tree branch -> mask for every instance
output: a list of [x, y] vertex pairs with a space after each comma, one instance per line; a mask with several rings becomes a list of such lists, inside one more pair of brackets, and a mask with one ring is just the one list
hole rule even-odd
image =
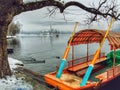
[[[64, 7], [63, 3], [57, 2], [59, 1], [49, 0], [45, 0], [41, 1], [33, 2], [21, 5], [22, 11], [22, 12], [27, 11], [29, 11], [42, 8], [48, 6], [55, 6], [59, 8], [61, 10], [64, 10], [62, 8]], [[59, 11], [61, 12], [63, 11]]]
[[58, 1], [50, 0], [44, 0], [42, 1], [34, 2], [26, 4], [21, 5], [22, 9], [22, 13], [24, 11], [29, 11], [41, 8], [48, 6], [55, 6], [59, 8], [61, 13], [63, 13], [63, 12], [67, 7], [72, 6], [76, 6], [88, 12], [95, 14], [104, 15], [104, 14], [97, 10], [98, 9], [88, 7], [80, 3], [75, 1], [71, 1], [65, 4], [62, 3]]
[[[99, 7], [97, 9], [89, 7], [86, 6], [79, 2], [75, 1], [71, 1], [64, 4], [64, 3], [58, 1], [52, 0], [45, 0], [41, 1], [33, 2], [25, 4], [21, 4], [20, 8], [21, 12], [28, 11], [29, 11], [42, 8], [48, 6], [54, 6], [59, 8], [61, 13], [63, 13], [66, 8], [70, 6], [76, 6], [90, 13], [95, 15], [95, 16], [94, 20], [97, 16], [98, 15], [103, 16], [105, 18], [108, 16], [113, 17], [117, 20], [119, 17], [119, 15], [117, 16], [114, 15], [114, 11], [113, 13], [114, 9], [113, 11], [114, 8], [115, 7], [110, 8], [105, 12], [101, 12], [100, 9], [103, 5], [104, 4], [105, 4], [107, 0], [104, 0], [100, 5], [99, 3]], [[110, 11], [111, 11], [113, 12], [111, 13]], [[112, 10], [108, 10], [111, 9], [112, 9]]]
[[[100, 0], [99, 5], [97, 9], [99, 11], [102, 6], [108, 1], [106, 0], [104, 0], [101, 4], [101, 0]], [[96, 15], [92, 18], [90, 23], [92, 23], [92, 22], [97, 20], [97, 14], [94, 14]]]

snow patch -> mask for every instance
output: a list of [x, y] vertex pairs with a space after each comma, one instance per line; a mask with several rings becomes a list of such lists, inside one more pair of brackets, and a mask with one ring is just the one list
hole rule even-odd
[[0, 79], [0, 90], [33, 90], [33, 88], [30, 84], [26, 83], [23, 79], [22, 81], [22, 78], [15, 79], [17, 78], [13, 75], [14, 76], [7, 76], [6, 79], [2, 78], [4, 79]]
[[8, 60], [11, 70], [15, 69], [15, 68], [23, 66], [23, 63], [20, 61], [16, 59], [10, 58], [9, 56]]
[[[8, 76], [5, 78], [0, 79], [0, 90], [33, 90], [32, 84], [31, 86], [29, 83], [25, 82], [24, 77], [18, 78], [17, 79], [15, 75], [11, 75], [13, 76]], [[15, 68], [23, 66], [23, 63], [20, 61], [9, 57], [8, 60], [10, 67], [12, 71], [13, 73]]]

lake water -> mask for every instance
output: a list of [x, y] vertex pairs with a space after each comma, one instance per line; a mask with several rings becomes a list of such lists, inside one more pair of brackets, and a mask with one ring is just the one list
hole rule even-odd
[[52, 71], [56, 70], [56, 65], [58, 65], [60, 60], [61, 59], [57, 59], [60, 57], [61, 58], [63, 54], [67, 44], [67, 42], [70, 36], [71, 35], [67, 34], [65, 35], [59, 35], [59, 37], [53, 36], [20, 36], [10, 40], [9, 38], [8, 42], [9, 41], [8, 47], [12, 48], [14, 49], [14, 53], [13, 54], [9, 54], [9, 56], [15, 58], [24, 62], [24, 61], [28, 60], [28, 62], [32, 58], [36, 59], [37, 61], [41, 61], [45, 60], [45, 63], [33, 63], [29, 64], [31, 63], [26, 64], [26, 63], [24, 64], [26, 68], [31, 69], [41, 74], [45, 74]]
[[[26, 60], [30, 61], [28, 60], [34, 59], [38, 61], [42, 61], [45, 60], [45, 63], [26, 63], [24, 64], [25, 68], [27, 68], [37, 72], [43, 75], [45, 74], [53, 71], [56, 70], [56, 65], [59, 65], [60, 60], [62, 57], [68, 41], [70, 37], [70, 34], [60, 34], [59, 37], [53, 36], [19, 36], [17, 37], [12, 39], [8, 39], [8, 47], [14, 49], [14, 53], [13, 54], [9, 54], [9, 58], [10, 57], [23, 61], [23, 64]], [[75, 58], [79, 57], [87, 55], [86, 54], [86, 45], [75, 46]], [[120, 83], [120, 79], [119, 81], [115, 81], [114, 83], [115, 84], [114, 86], [111, 87], [111, 85], [111, 83], [105, 86], [107, 87], [100, 89], [101, 90], [113, 90], [112, 88], [113, 87], [115, 86], [115, 87], [114, 90], [119, 90], [118, 88], [119, 88], [115, 83]], [[89, 54], [93, 54], [97, 48], [99, 44], [94, 43], [94, 44], [89, 45]], [[102, 51], [107, 53], [108, 51], [109, 53], [109, 47], [107, 41], [106, 42], [103, 47]], [[68, 58], [68, 60], [70, 60], [72, 56], [70, 51]], [[108, 89], [109, 86], [110, 88]]]

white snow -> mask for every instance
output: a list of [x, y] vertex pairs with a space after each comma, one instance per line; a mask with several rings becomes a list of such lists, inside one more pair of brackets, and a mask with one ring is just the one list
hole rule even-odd
[[16, 59], [10, 58], [9, 56], [8, 60], [11, 70], [12, 70], [23, 65], [24, 64], [20, 61]]
[[[22, 79], [25, 77], [18, 78], [14, 77], [16, 76], [14, 75], [10, 76], [7, 76], [5, 80], [5, 78], [1, 79], [0, 80], [0, 90], [33, 90], [33, 87]], [[8, 60], [10, 67], [13, 73], [14, 71], [14, 69], [18, 67], [22, 67], [23, 63], [20, 61], [12, 58], [8, 58]]]
[[17, 36], [7, 36], [7, 39], [15, 38]]
[[17, 78], [13, 75], [14, 76], [9, 77], [11, 76], [7, 76], [7, 79], [2, 78], [4, 79], [0, 79], [0, 90], [33, 90], [33, 88], [30, 84], [26, 83], [23, 79], [22, 81], [22, 78], [15, 79]]

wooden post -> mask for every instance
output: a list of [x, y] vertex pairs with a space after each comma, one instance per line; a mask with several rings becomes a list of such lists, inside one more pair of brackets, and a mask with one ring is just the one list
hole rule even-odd
[[88, 55], [89, 57], [88, 52], [88, 42], [87, 45], [87, 63], [88, 61]]
[[116, 62], [116, 49], [114, 45], [114, 53], [113, 57], [114, 55], [113, 60], [113, 68], [115, 66]]
[[72, 68], [74, 65], [74, 45], [72, 45]]

